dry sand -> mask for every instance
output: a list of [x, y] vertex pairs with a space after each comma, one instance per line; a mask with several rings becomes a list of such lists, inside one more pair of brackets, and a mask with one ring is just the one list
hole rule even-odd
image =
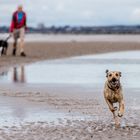
[[[81, 98], [73, 96], [69, 97], [65, 96], [54, 96], [48, 93], [48, 94], [41, 92], [37, 92], [33, 90], [28, 93], [28, 89], [24, 89], [23, 91], [17, 92], [14, 88], [12, 92], [8, 91], [9, 92], [1, 92], [1, 96], [9, 96], [21, 98], [34, 102], [42, 103], [50, 107], [55, 110], [67, 112], [78, 112], [82, 115], [83, 114], [91, 115], [93, 114], [101, 117], [105, 117], [105, 119], [100, 119], [96, 121], [88, 120], [66, 120], [65, 123], [63, 119], [59, 120], [59, 124], [49, 124], [46, 122], [41, 122], [26, 123], [19, 126], [15, 126], [9, 127], [7, 126], [0, 128], [0, 140], [34, 140], [92, 140], [90, 139], [97, 140], [102, 140], [115, 139], [113, 140], [126, 139], [135, 140], [139, 139], [140, 133], [140, 126], [134, 120], [132, 124], [128, 121], [132, 118], [129, 115], [129, 113], [133, 113], [131, 111], [127, 112], [128, 117], [126, 118], [127, 126], [116, 129], [112, 123], [111, 125], [112, 117], [108, 110], [107, 106], [104, 107], [104, 103], [100, 103], [100, 99], [99, 101], [98, 98], [94, 98], [90, 99], [90, 97], [85, 100], [85, 97]], [[129, 43], [123, 42], [85, 42], [79, 43], [81, 42], [53, 43], [47, 43], [27, 43], [25, 48], [27, 55], [26, 59], [19, 56], [15, 57], [11, 56], [11, 45], [8, 51], [8, 56], [1, 57], [0, 62], [1, 71], [11, 66], [22, 64], [30, 63], [42, 60], [51, 59], [61, 58], [73, 56], [79, 56], [87, 54], [93, 54], [111, 52], [117, 51], [134, 50], [140, 50], [140, 43], [136, 43], [130, 42]]]

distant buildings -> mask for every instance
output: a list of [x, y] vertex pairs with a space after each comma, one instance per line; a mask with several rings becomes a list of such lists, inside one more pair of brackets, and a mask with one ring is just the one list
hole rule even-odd
[[[66, 25], [68, 26], [64, 26], [56, 27], [57, 26], [46, 27], [43, 23], [39, 23], [41, 24], [38, 24], [37, 28], [32, 27], [28, 27], [28, 31], [26, 32], [31, 33], [35, 33], [52, 34], [140, 34], [140, 25], [136, 26], [92, 26], [94, 27], [90, 26], [77, 26], [73, 27]], [[4, 26], [5, 27], [0, 27], [0, 33], [4, 33], [9, 32], [9, 28]]]

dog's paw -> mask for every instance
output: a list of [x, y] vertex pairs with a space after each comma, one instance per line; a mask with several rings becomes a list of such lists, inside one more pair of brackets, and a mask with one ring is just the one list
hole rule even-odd
[[110, 111], [113, 112], [116, 110], [112, 107], [111, 109], [110, 107]]
[[118, 112], [118, 116], [121, 117], [124, 115], [120, 112]]

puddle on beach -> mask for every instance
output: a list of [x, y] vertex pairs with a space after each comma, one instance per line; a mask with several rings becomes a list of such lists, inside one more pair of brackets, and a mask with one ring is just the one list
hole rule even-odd
[[[91, 91], [96, 88], [103, 89], [105, 78], [105, 69], [114, 70], [118, 70], [122, 72], [122, 81], [124, 88], [135, 89], [140, 89], [139, 80], [140, 82], [140, 51], [132, 51], [128, 52], [121, 52], [104, 54], [96, 55], [91, 55], [78, 57], [74, 57], [66, 59], [52, 60], [47, 61], [39, 62], [33, 64], [11, 68], [7, 71], [0, 74], [0, 84], [11, 84], [15, 86], [15, 87], [23, 84], [23, 86], [33, 84], [36, 86], [37, 84], [41, 85], [42, 84], [46, 86], [49, 85], [53, 85], [52, 88], [59, 85], [62, 89], [66, 86], [74, 87], [78, 85], [78, 88], [82, 90], [83, 87], [87, 88], [88, 90], [91, 89]], [[40, 105], [38, 106], [34, 106], [22, 104], [22, 102], [19, 103], [13, 99], [9, 97], [1, 97], [0, 104], [1, 115], [0, 120], [0, 125], [14, 124], [22, 122], [42, 121], [46, 121], [46, 120], [50, 122], [57, 121], [58, 118], [63, 118], [72, 119], [72, 115], [64, 113], [59, 113], [49, 111], [44, 107]], [[86, 117], [76, 115], [74, 118], [77, 119], [84, 119], [89, 117], [85, 116]]]

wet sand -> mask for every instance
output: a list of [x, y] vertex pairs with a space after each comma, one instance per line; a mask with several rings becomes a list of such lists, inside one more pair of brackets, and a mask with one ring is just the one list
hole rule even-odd
[[[140, 122], [139, 117], [140, 111], [136, 109], [130, 109], [131, 105], [134, 105], [135, 100], [134, 102], [127, 96], [127, 100], [130, 104], [127, 103], [126, 112], [125, 116], [122, 120], [126, 123], [124, 127], [123, 124], [121, 128], [115, 129], [112, 118], [112, 116], [107, 107], [104, 101], [101, 93], [102, 89], [95, 89], [94, 93], [83, 88], [81, 91], [76, 91], [77, 88], [69, 90], [70, 87], [59, 90], [52, 87], [47, 90], [39, 85], [33, 86], [32, 85], [28, 86], [19, 85], [18, 87], [14, 88], [9, 85], [2, 84], [0, 88], [1, 89], [0, 94], [3, 97], [21, 99], [28, 101], [28, 105], [35, 103], [39, 104], [39, 106], [47, 106], [49, 110], [68, 113], [73, 117], [73, 119], [63, 118], [59, 119], [59, 123], [57, 124], [54, 122], [49, 123], [49, 122], [42, 120], [35, 122], [25, 122], [23, 124], [21, 120], [21, 126], [1, 126], [0, 131], [0, 139], [13, 139], [17, 140], [21, 139], [44, 140], [77, 140], [87, 140], [94, 139], [99, 140], [106, 139], [104, 140], [113, 139], [117, 140], [120, 139], [128, 139], [132, 140], [139, 139], [140, 133]], [[90, 54], [96, 54], [101, 53], [121, 51], [130, 50], [140, 50], [140, 43], [130, 42], [129, 43], [125, 42], [77, 42], [62, 42], [48, 43], [44, 42], [42, 43], [38, 42], [34, 43], [27, 43], [26, 48], [27, 58], [15, 57], [11, 57], [11, 46], [8, 51], [8, 56], [1, 57], [0, 61], [1, 71], [9, 67], [21, 64], [25, 64], [43, 60], [63, 58], [74, 56], [78, 56]], [[82, 116], [87, 115], [92, 117], [89, 120], [86, 116], [84, 120], [77, 119], [75, 113], [77, 113]], [[131, 96], [131, 90], [128, 89], [127, 91]], [[56, 89], [59, 93], [56, 96]], [[135, 92], [138, 94], [139, 90]]]
[[25, 58], [23, 58], [19, 57], [19, 52], [17, 53], [17, 57], [12, 57], [11, 55], [12, 49], [12, 45], [11, 43], [8, 49], [8, 56], [4, 57], [6, 56], [1, 57], [0, 62], [0, 66], [2, 67], [11, 66], [19, 64], [29, 63], [42, 60], [55, 59], [68, 57], [75, 56], [79, 56], [89, 54], [96, 54], [110, 52], [122, 51], [131, 50], [140, 50], [140, 43], [136, 42], [103, 42], [105, 41], [99, 42], [95, 42], [97, 41], [91, 42], [80, 42], [73, 41], [69, 42], [46, 42], [28, 42], [26, 43], [25, 52], [27, 53], [27, 57]]

